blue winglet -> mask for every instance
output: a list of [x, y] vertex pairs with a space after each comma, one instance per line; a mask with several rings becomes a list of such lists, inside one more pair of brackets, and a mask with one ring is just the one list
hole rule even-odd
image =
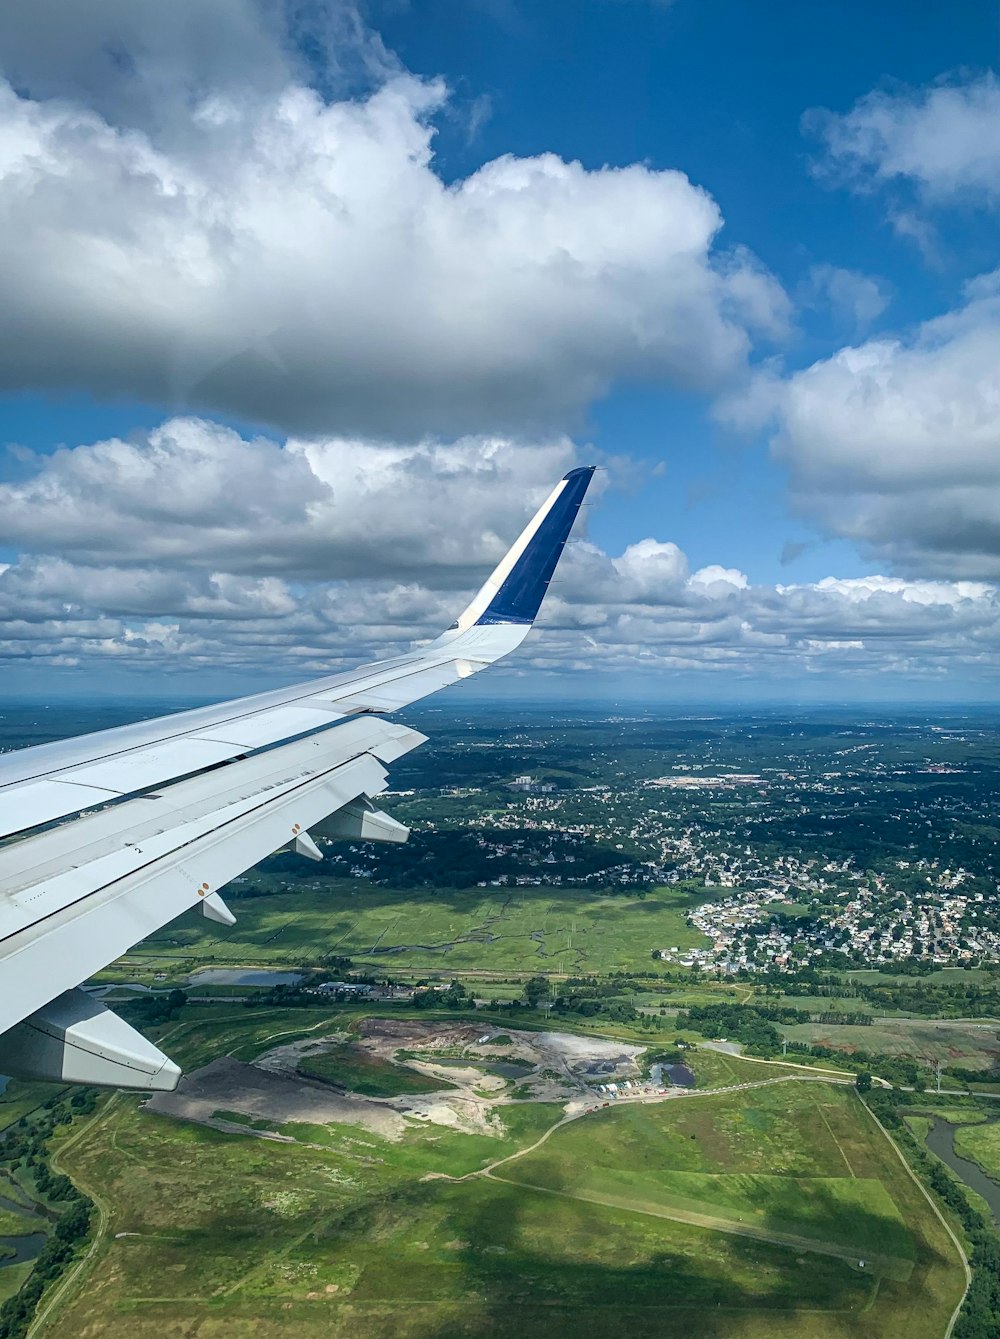
[[478, 625], [505, 623], [530, 624], [535, 618], [573, 526], [596, 467], [585, 467], [570, 471], [563, 479], [564, 486], [521, 555], [489, 605], [477, 620]]

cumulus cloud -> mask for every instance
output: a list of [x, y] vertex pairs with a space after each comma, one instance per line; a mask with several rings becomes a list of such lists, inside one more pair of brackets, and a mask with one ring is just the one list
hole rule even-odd
[[936, 203], [957, 198], [994, 205], [1000, 202], [1000, 81], [992, 71], [978, 76], [964, 76], [943, 80], [927, 88], [871, 92], [844, 115], [818, 110], [807, 113], [804, 127], [822, 137], [829, 157], [819, 170], [833, 173], [858, 190], [871, 190], [878, 186], [900, 182], [915, 186], [925, 200]]
[[457, 569], [482, 571], [499, 558], [523, 520], [525, 499], [539, 503], [559, 476], [576, 463], [576, 449], [565, 437], [529, 448], [501, 437], [469, 437], [446, 445], [430, 440], [402, 446], [350, 439], [292, 439], [283, 445], [264, 437], [248, 439], [233, 430], [202, 419], [181, 418], [127, 441], [114, 439], [33, 457], [21, 452], [23, 478], [0, 486], [0, 541], [32, 553], [57, 551], [94, 567], [166, 563], [172, 568], [333, 579], [389, 574], [448, 584]]
[[[781, 288], [748, 252], [714, 250], [723, 219], [714, 201], [679, 172], [638, 166], [589, 170], [551, 154], [494, 159], [460, 181], [444, 181], [433, 158], [434, 121], [449, 102], [444, 83], [411, 77], [386, 59], [367, 59], [371, 87], [350, 97], [309, 86], [289, 41], [285, 11], [240, 0], [185, 0], [179, 6], [104, 0], [71, 16], [68, 32], [48, 11], [66, 8], [47, 0], [37, 6], [9, 6], [0, 19], [0, 53], [14, 82], [0, 83], [0, 226], [6, 239], [0, 264], [0, 387], [78, 387], [215, 411], [307, 434], [338, 432], [388, 436], [544, 429], [565, 425], [618, 380], [651, 381], [712, 389], [746, 364], [753, 330], [779, 336], [787, 324], [788, 302]], [[330, 43], [330, 59], [374, 44], [355, 21], [351, 33]]]
[[[369, 443], [248, 441], [219, 426], [185, 418], [170, 421], [144, 439], [96, 443], [38, 460], [23, 481], [0, 492], [0, 539], [22, 552], [0, 572], [0, 657], [44, 665], [202, 673], [207, 667], [268, 677], [301, 677], [384, 656], [432, 636], [447, 626], [557, 473], [575, 461], [565, 440], [527, 448], [499, 439], [377, 447]], [[755, 584], [740, 570], [712, 563], [694, 570], [676, 543], [649, 537], [607, 553], [583, 534], [569, 549], [542, 616], [543, 631], [503, 673], [656, 674], [664, 669], [793, 682], [805, 674], [938, 676], [946, 666], [985, 674], [1000, 639], [997, 588], [989, 582], [927, 580], [880, 576], [772, 586]]]
[[968, 287], [966, 303], [947, 315], [927, 322], [906, 337], [874, 340], [847, 348], [785, 378], [773, 371], [757, 379], [746, 396], [729, 408], [729, 417], [744, 426], [773, 417], [778, 426], [772, 447], [789, 469], [793, 503], [830, 533], [849, 537], [902, 573], [991, 580], [1000, 575], [1000, 272], [981, 277]]

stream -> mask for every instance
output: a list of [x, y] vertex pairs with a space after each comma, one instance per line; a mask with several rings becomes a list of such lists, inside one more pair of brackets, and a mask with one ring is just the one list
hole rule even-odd
[[940, 1118], [935, 1118], [926, 1138], [926, 1146], [953, 1170], [961, 1180], [984, 1199], [988, 1204], [995, 1220], [1000, 1224], [1000, 1183], [985, 1174], [978, 1164], [957, 1153], [954, 1146], [956, 1134], [961, 1127]]
[[[48, 1240], [46, 1231], [29, 1231], [18, 1235], [0, 1235], [0, 1250], [10, 1250], [14, 1254], [4, 1255], [0, 1262], [0, 1269], [35, 1260]], [[0, 1209], [23, 1215], [26, 1228], [31, 1228], [42, 1223], [46, 1218], [53, 1219], [56, 1215], [39, 1204], [33, 1201], [34, 1209], [29, 1211], [23, 1204], [0, 1194]]]

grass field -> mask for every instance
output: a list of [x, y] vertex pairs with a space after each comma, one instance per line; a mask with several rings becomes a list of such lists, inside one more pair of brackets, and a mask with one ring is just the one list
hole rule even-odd
[[18, 1236], [27, 1235], [44, 1229], [45, 1221], [0, 1206], [0, 1236]]
[[[62, 1166], [104, 1206], [107, 1222], [83, 1287], [42, 1333], [106, 1339], [260, 1339], [505, 1337], [595, 1336], [636, 1326], [649, 1335], [726, 1339], [938, 1339], [962, 1287], [962, 1275], [940, 1224], [850, 1090], [806, 1082], [598, 1111], [557, 1129], [536, 1151], [496, 1169], [499, 1181], [479, 1174], [498, 1159], [535, 1145], [563, 1114], [559, 1105], [530, 1103], [502, 1108], [503, 1138], [420, 1125], [395, 1144], [354, 1126], [283, 1126], [302, 1143], [269, 1143], [144, 1113], [136, 1099], [119, 1095], [60, 1157]], [[224, 1020], [218, 1007], [169, 1026], [172, 1052], [204, 1059], [221, 1052], [256, 1053], [281, 1038], [345, 1029], [327, 1016], [314, 1032], [313, 1011], [246, 1011]], [[774, 1077], [781, 1069], [704, 1051], [699, 1079], [709, 1085]], [[693, 1202], [713, 1226], [677, 1220]], [[431, 1172], [469, 1180], [425, 1179]]]
[[804, 1083], [718, 1096], [715, 1100], [620, 1108], [599, 1124], [583, 1122], [564, 1128], [540, 1149], [501, 1171], [505, 1178], [586, 1198], [631, 1200], [653, 1210], [706, 1214], [725, 1221], [852, 1250], [856, 1257], [878, 1258], [881, 1273], [902, 1281], [909, 1277], [915, 1256], [913, 1239], [881, 1178], [885, 1162], [872, 1157], [872, 1143], [850, 1090]]
[[602, 896], [588, 889], [527, 888], [465, 891], [389, 890], [361, 882], [330, 879], [308, 889], [233, 902], [238, 924], [226, 932], [193, 912], [165, 928], [128, 955], [129, 961], [174, 976], [205, 962], [304, 965], [335, 952], [389, 971], [404, 969], [547, 971], [586, 975], [649, 967], [652, 948], [704, 946], [708, 939], [685, 924], [686, 912], [709, 894], [696, 897], [674, 888], [655, 889], [644, 899]]
[[1000, 1180], [1000, 1125], [980, 1123], [967, 1128], [960, 1128], [955, 1134], [955, 1148], [957, 1153], [978, 1163], [987, 1174], [995, 1179]]
[[351, 1044], [341, 1044], [318, 1053], [304, 1056], [297, 1067], [304, 1076], [337, 1085], [366, 1096], [391, 1097], [407, 1094], [426, 1093], [455, 1087], [446, 1081], [432, 1079], [415, 1071], [373, 1055]]
[[869, 1026], [855, 1026], [840, 1024], [812, 1023], [789, 1026], [780, 1029], [789, 1040], [825, 1045], [851, 1051], [859, 1049], [884, 1054], [908, 1056], [931, 1067], [936, 1060], [969, 1068], [991, 1069], [1000, 1063], [1000, 1041], [997, 1024], [973, 1020], [941, 1020], [894, 1018], [876, 1020]]

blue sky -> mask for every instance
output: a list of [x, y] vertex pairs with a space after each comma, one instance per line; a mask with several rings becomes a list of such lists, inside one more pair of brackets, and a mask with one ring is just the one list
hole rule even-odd
[[10, 162], [0, 161], [0, 199], [12, 244], [0, 272], [7, 308], [0, 478], [0, 585], [10, 689], [108, 687], [154, 693], [203, 681], [224, 692], [380, 653], [424, 635], [484, 572], [555, 470], [594, 457], [609, 465], [605, 489], [541, 638], [502, 691], [528, 691], [531, 674], [578, 687], [590, 663], [639, 693], [734, 697], [803, 692], [834, 697], [994, 697], [1000, 552], [1000, 436], [995, 426], [999, 160], [998, 13], [992, 0], [927, 5], [656, 0], [379, 0], [285, 11], [246, 0], [158, 8], [99, 0], [54, 39], [44, 4], [0, 20]]

